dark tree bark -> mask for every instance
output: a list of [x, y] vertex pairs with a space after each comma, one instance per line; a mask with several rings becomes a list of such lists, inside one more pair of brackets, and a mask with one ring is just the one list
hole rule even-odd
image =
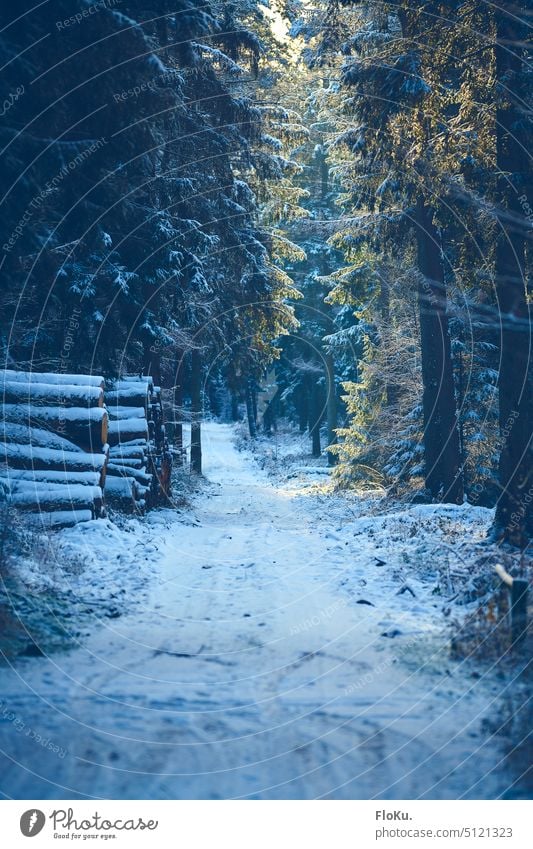
[[250, 438], [256, 438], [257, 434], [256, 420], [255, 416], [253, 398], [253, 387], [251, 379], [247, 379], [246, 384], [245, 395], [248, 425], [249, 429]]
[[[467, 454], [465, 444], [464, 416], [460, 416], [458, 425], [460, 452], [463, 471], [463, 484], [464, 490], [467, 494], [469, 490], [469, 482], [466, 469]], [[459, 409], [463, 409], [465, 394], [465, 386], [464, 373], [463, 354], [459, 352], [457, 360], [457, 389]]]
[[497, 153], [498, 179], [497, 193], [499, 234], [496, 249], [496, 291], [498, 303], [500, 339], [499, 400], [499, 416], [502, 439], [502, 447], [499, 464], [499, 481], [501, 492], [497, 505], [492, 536], [524, 547], [533, 536], [533, 464], [532, 445], [533, 423], [532, 354], [533, 344], [530, 308], [527, 301], [526, 264], [526, 241], [529, 227], [526, 214], [532, 199], [525, 190], [532, 185], [531, 155], [528, 151], [527, 126], [524, 103], [526, 99], [526, 54], [524, 50], [527, 4], [521, 3], [510, 13], [500, 6], [495, 13], [497, 31], [496, 54], [496, 73], [501, 101], [497, 114]]
[[[336, 433], [338, 412], [337, 407], [337, 394], [335, 380], [335, 368], [333, 355], [329, 352], [325, 352], [325, 360], [327, 376], [327, 384], [326, 388], [327, 394], [327, 399], [326, 403], [327, 409], [327, 432], [328, 446], [336, 445], [337, 441], [337, 437]], [[329, 451], [327, 452], [328, 460], [328, 466], [334, 466], [337, 462], [337, 455]]]
[[[320, 178], [320, 198], [323, 204], [327, 199], [329, 188], [329, 170], [326, 153], [322, 144], [316, 148], [315, 157], [318, 167]], [[325, 86], [330, 83], [323, 80]]]
[[301, 381], [296, 394], [296, 399], [299, 423], [299, 429], [300, 433], [304, 433], [307, 429], [309, 422], [309, 380], [308, 375], [304, 375]]
[[268, 404], [263, 417], [263, 425], [265, 433], [270, 436], [277, 430], [277, 417], [278, 403], [280, 392], [279, 387], [275, 394]]
[[209, 405], [210, 411], [217, 418], [221, 416], [222, 412], [222, 407], [220, 397], [220, 387], [217, 382], [211, 380], [208, 384]]
[[317, 382], [317, 376], [314, 374], [311, 378], [310, 421], [310, 434], [312, 441], [312, 455], [315, 457], [321, 457], [321, 449], [320, 428], [322, 416], [322, 408], [320, 388]]
[[[380, 293], [380, 297], [379, 301], [380, 305], [381, 318], [384, 326], [388, 327], [390, 323], [390, 287], [384, 271], [381, 278]], [[387, 407], [391, 408], [394, 407], [398, 399], [398, 387], [390, 380], [390, 376], [387, 374], [385, 391], [386, 395]]]
[[231, 393], [231, 417], [233, 422], [239, 421], [239, 410], [237, 393], [233, 391]]
[[425, 475], [426, 485], [433, 499], [449, 503], [462, 503], [463, 486], [460, 447], [454, 390], [453, 373], [446, 301], [444, 274], [438, 235], [433, 219], [433, 211], [420, 196], [417, 202], [417, 234], [418, 266], [421, 276], [418, 295], [420, 322], [423, 393]]
[[252, 407], [253, 411], [253, 417], [255, 425], [257, 432], [258, 416], [258, 395], [256, 387], [255, 381], [252, 381], [251, 390]]
[[151, 344], [147, 341], [143, 343], [143, 366], [144, 374], [152, 376], [155, 386], [161, 386], [161, 357], [160, 352], [155, 344]]
[[178, 465], [183, 465], [184, 461], [183, 448], [183, 434], [182, 413], [184, 397], [184, 356], [181, 350], [176, 358], [175, 371], [174, 402], [175, 409], [174, 414], [174, 445], [177, 451], [177, 457], [176, 461]]
[[191, 437], [190, 464], [191, 472], [197, 474], [202, 474], [201, 420], [202, 410], [202, 368], [200, 351], [194, 348], [191, 353]]

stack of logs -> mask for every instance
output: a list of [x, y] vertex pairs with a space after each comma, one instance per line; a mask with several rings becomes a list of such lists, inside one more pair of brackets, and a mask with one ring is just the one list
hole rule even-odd
[[105, 504], [130, 512], [143, 512], [170, 495], [170, 455], [164, 429], [160, 390], [154, 387], [151, 378], [123, 378], [106, 391], [103, 377], [89, 375], [22, 372], [6, 370], [0, 374], [0, 487], [10, 502], [20, 510], [37, 516], [39, 522], [48, 527], [61, 527], [105, 516]]
[[171, 456], [165, 433], [160, 388], [155, 387], [151, 377], [126, 377], [115, 382], [112, 388], [106, 392], [106, 403], [109, 416], [109, 460], [107, 469], [106, 498], [108, 503], [127, 512], [143, 511], [167, 499], [170, 493]]

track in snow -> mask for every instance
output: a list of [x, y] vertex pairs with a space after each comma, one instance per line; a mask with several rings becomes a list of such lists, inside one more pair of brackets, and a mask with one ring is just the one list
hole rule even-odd
[[[207, 423], [204, 433], [205, 473], [212, 485], [195, 505], [199, 526], [185, 524], [177, 517], [165, 525], [152, 518], [149, 535], [159, 532], [160, 561], [146, 603], [134, 613], [107, 621], [75, 649], [43, 658], [19, 659], [13, 667], [4, 669], [0, 709], [1, 791], [12, 798], [461, 798], [491, 798], [504, 792], [511, 781], [499, 765], [500, 748], [481, 732], [481, 718], [492, 711], [500, 694], [493, 679], [475, 680], [450, 662], [435, 605], [398, 596], [393, 577], [373, 562], [361, 537], [348, 544], [314, 499], [277, 488], [247, 454], [235, 451], [231, 427]], [[395, 636], [390, 622], [402, 621], [402, 607], [408, 624]]]

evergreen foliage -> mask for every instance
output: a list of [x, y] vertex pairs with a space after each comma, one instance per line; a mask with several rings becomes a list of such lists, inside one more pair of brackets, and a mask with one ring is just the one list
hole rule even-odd
[[56, 0], [35, 6], [23, 0], [0, 8], [0, 167], [2, 175], [0, 341], [5, 366], [39, 370], [152, 373], [175, 414], [175, 445], [182, 447], [182, 421], [192, 421], [191, 467], [201, 471], [201, 418], [206, 409], [235, 418], [246, 408], [251, 437], [258, 433], [257, 394], [274, 362], [277, 385], [262, 424], [271, 433], [279, 414], [293, 419], [310, 436], [312, 453], [318, 457], [326, 443], [335, 478], [343, 487], [371, 479], [400, 497], [495, 506], [494, 537], [525, 546], [533, 531], [531, 315], [533, 80], [528, 3], [520, 0], [505, 8], [469, 0], [388, 1], [366, 0], [157, 0]]

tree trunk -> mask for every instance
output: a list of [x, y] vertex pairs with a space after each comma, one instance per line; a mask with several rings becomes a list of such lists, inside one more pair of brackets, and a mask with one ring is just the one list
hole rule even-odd
[[269, 402], [263, 416], [263, 425], [265, 433], [270, 436], [277, 430], [277, 424], [276, 420], [278, 403], [280, 392], [279, 386], [274, 395]]
[[81, 484], [60, 484], [44, 482], [10, 481], [8, 485], [10, 492], [9, 498], [11, 504], [22, 510], [36, 511], [41, 510], [48, 512], [72, 509], [79, 510], [88, 509], [92, 511], [95, 518], [99, 518], [101, 514], [103, 503], [102, 489], [98, 486], [90, 486]]
[[94, 454], [83, 452], [68, 452], [64, 450], [34, 448], [32, 445], [14, 445], [0, 444], [0, 462], [10, 468], [32, 470], [53, 471], [69, 473], [97, 471], [100, 476], [99, 485], [104, 485], [107, 459], [107, 454]]
[[146, 418], [149, 418], [151, 403], [151, 396], [147, 385], [138, 387], [137, 384], [132, 384], [130, 388], [126, 388], [110, 391], [105, 393], [105, 403], [108, 409], [115, 407], [144, 407]]
[[49, 407], [24, 404], [4, 404], [1, 409], [1, 422], [10, 422], [32, 428], [47, 430], [64, 437], [77, 445], [90, 450], [100, 450], [102, 446], [108, 442], [109, 424], [107, 411], [103, 407], [86, 408], [53, 406]]
[[82, 386], [96, 386], [103, 389], [105, 384], [103, 376], [94, 375], [74, 374], [64, 374], [49, 372], [18, 371], [10, 369], [1, 369], [0, 374], [1, 381], [0, 386], [1, 388], [6, 381], [11, 382], [16, 381], [34, 386], [42, 383], [58, 385], [64, 384]]
[[313, 457], [321, 457], [320, 427], [322, 415], [322, 408], [320, 394], [320, 390], [317, 381], [317, 376], [313, 375], [311, 379], [311, 401], [310, 405], [311, 409], [310, 420], [310, 433], [312, 440], [312, 453]]
[[297, 402], [299, 422], [299, 429], [300, 433], [304, 433], [308, 427], [309, 419], [309, 380], [308, 375], [304, 375], [298, 388], [297, 393]]
[[[469, 493], [469, 480], [467, 476], [467, 470], [466, 466], [467, 454], [465, 439], [464, 416], [460, 416], [458, 425], [460, 452], [463, 471], [463, 483], [465, 493]], [[464, 374], [463, 355], [459, 351], [458, 360], [458, 381], [457, 392], [459, 409], [463, 411], [465, 399], [465, 387]]]
[[253, 411], [253, 415], [255, 426], [257, 432], [258, 418], [258, 396], [255, 381], [252, 381], [251, 390], [252, 407]]
[[104, 390], [96, 386], [91, 386], [60, 384], [30, 383], [2, 381], [0, 392], [3, 404], [24, 404], [65, 407], [104, 407]]
[[96, 487], [97, 486], [103, 487], [102, 476], [100, 472], [96, 471], [78, 471], [63, 469], [58, 471], [27, 469], [20, 469], [11, 467], [0, 470], [0, 479], [8, 484], [20, 481], [41, 484], [61, 484], [68, 486], [77, 484]]
[[108, 476], [106, 480], [105, 495], [107, 503], [111, 506], [126, 513], [133, 513], [136, 508], [135, 481], [132, 477], [122, 477]]
[[157, 386], [161, 386], [161, 357], [160, 352], [156, 345], [154, 344], [149, 345], [147, 341], [144, 344], [144, 360], [143, 364], [144, 368], [144, 375], [150, 375], [153, 379], [153, 383]]
[[233, 422], [239, 421], [239, 410], [237, 393], [233, 391], [231, 393], [231, 417]]
[[[388, 280], [386, 276], [386, 268], [381, 271], [380, 300], [380, 309], [382, 324], [385, 332], [381, 343], [387, 345], [387, 334], [386, 332], [390, 325], [390, 288]], [[398, 387], [391, 379], [391, 375], [386, 373], [385, 378], [386, 383], [385, 387], [386, 403], [388, 408], [391, 409], [395, 406], [398, 400]]]
[[184, 398], [184, 388], [183, 384], [184, 376], [184, 355], [181, 350], [176, 358], [174, 396], [174, 444], [176, 451], [176, 461], [178, 465], [183, 465], [185, 460], [183, 452], [183, 431], [182, 414]]
[[245, 397], [248, 423], [249, 429], [250, 438], [256, 438], [257, 434], [256, 421], [254, 410], [253, 397], [253, 392], [252, 383], [249, 378], [246, 382]]
[[329, 170], [327, 158], [323, 145], [318, 145], [315, 152], [315, 157], [318, 167], [320, 178], [320, 197], [322, 204], [325, 204], [329, 190]]
[[463, 487], [460, 448], [454, 391], [451, 346], [446, 308], [446, 296], [443, 267], [437, 230], [433, 220], [433, 210], [427, 206], [423, 198], [419, 197], [417, 203], [417, 232], [418, 266], [421, 276], [418, 295], [420, 322], [423, 393], [425, 475], [426, 485], [433, 499], [449, 503], [462, 503]]
[[202, 473], [201, 421], [202, 407], [202, 376], [201, 357], [198, 349], [193, 349], [191, 353], [191, 437], [190, 460], [190, 468], [192, 473], [198, 474]]
[[[337, 441], [336, 429], [337, 427], [337, 396], [335, 380], [335, 374], [334, 359], [331, 352], [325, 352], [325, 358], [327, 377], [327, 418], [328, 446], [336, 445]], [[334, 466], [337, 462], [337, 455], [329, 451], [327, 452], [328, 460], [328, 466]]]
[[222, 408], [220, 398], [220, 386], [217, 380], [209, 380], [207, 389], [209, 401], [209, 410], [212, 415], [219, 419], [222, 413]]
[[110, 446], [116, 446], [122, 443], [138, 440], [148, 440], [149, 436], [149, 428], [146, 418], [134, 417], [132, 418], [113, 420], [109, 422], [107, 440]]
[[520, 45], [524, 43], [526, 4], [522, 2], [511, 13], [500, 7], [495, 13], [497, 29], [496, 58], [496, 75], [500, 85], [499, 95], [502, 99], [497, 115], [497, 151], [499, 230], [496, 252], [496, 291], [498, 303], [500, 339], [499, 400], [499, 418], [503, 442], [499, 464], [499, 480], [501, 491], [496, 510], [492, 536], [524, 547], [533, 536], [533, 460], [531, 443], [533, 431], [533, 397], [531, 364], [532, 326], [526, 291], [526, 236], [529, 225], [526, 215], [531, 199], [524, 190], [531, 185], [531, 161], [523, 128], [526, 121], [523, 104], [525, 95], [521, 81], [526, 73], [525, 51]]

